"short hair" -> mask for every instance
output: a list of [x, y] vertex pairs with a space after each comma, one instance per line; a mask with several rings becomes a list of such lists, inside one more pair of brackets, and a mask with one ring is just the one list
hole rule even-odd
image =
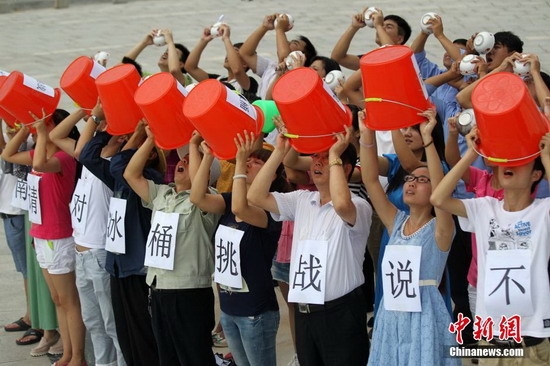
[[453, 44], [459, 44], [463, 46], [466, 46], [467, 44], [467, 39], [462, 38], [458, 38], [453, 41]]
[[540, 73], [544, 83], [548, 89], [549, 87], [550, 89], [550, 75], [545, 72], [541, 71]]
[[[179, 43], [175, 43], [174, 45], [176, 48], [182, 52], [182, 54], [180, 58], [180, 60], [185, 66], [185, 63], [190, 53], [190, 51], [183, 45]], [[187, 72], [184, 66], [181, 69], [182, 73], [187, 73]]]
[[348, 164], [351, 165], [351, 170], [349, 175], [347, 178], [348, 182], [350, 180], [357, 162], [357, 151], [354, 145], [350, 144], [349, 144], [340, 157], [344, 166]]
[[540, 156], [539, 156], [535, 158], [534, 162], [533, 171], [538, 170], [542, 172], [541, 177], [536, 181], [532, 183], [531, 188], [531, 193], [535, 193], [536, 188], [540, 182], [544, 177], [545, 173], [545, 169]]
[[[281, 163], [277, 168], [275, 173], [276, 177], [274, 181], [271, 184], [269, 190], [271, 192], [280, 192], [284, 193], [289, 192], [292, 190], [290, 185], [287, 181], [285, 176], [285, 172], [284, 165]], [[251, 153], [251, 157], [257, 158], [261, 160], [265, 163], [268, 160], [272, 153], [272, 151], [264, 148], [261, 148]]]
[[501, 31], [494, 34], [495, 40], [495, 44], [500, 44], [507, 47], [509, 52], [514, 52], [523, 53], [523, 42], [518, 36], [513, 33], [509, 31]]
[[132, 59], [128, 57], [124, 56], [122, 60], [122, 63], [125, 64], [130, 64], [134, 66], [141, 77], [143, 77], [143, 74], [141, 65], [133, 59]]
[[346, 104], [346, 105], [350, 110], [352, 114], [352, 124], [353, 130], [354, 132], [359, 131], [359, 125], [358, 114], [361, 109], [357, 106], [353, 104]]
[[384, 17], [385, 22], [387, 20], [392, 20], [397, 24], [398, 28], [398, 34], [402, 36], [403, 36], [403, 42], [400, 44], [404, 44], [407, 42], [411, 35], [412, 31], [410, 26], [406, 20], [399, 16], [395, 15], [388, 15]]
[[317, 56], [317, 52], [314, 46], [310, 40], [306, 37], [302, 35], [301, 34], [298, 38], [298, 39], [304, 42], [305, 46], [303, 52], [306, 58], [305, 65], [306, 66], [310, 66], [313, 58]]
[[330, 58], [322, 56], [316, 56], [311, 59], [311, 64], [316, 61], [318, 60], [322, 62], [324, 70], [327, 75], [330, 71], [339, 70], [341, 71], [340, 65], [334, 60]]
[[[51, 119], [56, 127], [58, 125], [63, 121], [70, 115], [66, 110], [62, 109], [56, 109], [52, 114]], [[77, 127], [75, 125], [71, 130], [68, 136], [68, 137], [72, 139], [76, 142], [80, 137], [80, 133]]]

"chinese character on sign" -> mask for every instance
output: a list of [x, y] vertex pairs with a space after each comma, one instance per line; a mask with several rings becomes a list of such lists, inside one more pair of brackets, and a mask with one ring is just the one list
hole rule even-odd
[[519, 315], [515, 315], [508, 318], [508, 319], [504, 316], [502, 316], [499, 325], [499, 339], [504, 340], [512, 338], [518, 343], [521, 343], [522, 339], [521, 332], [521, 319]]
[[108, 238], [112, 241], [114, 241], [116, 237], [122, 238], [122, 234], [119, 228], [119, 225], [121, 221], [122, 217], [121, 215], [120, 217], [118, 211], [115, 211], [114, 216], [109, 211], [109, 215], [107, 231]]
[[152, 236], [148, 244], [151, 249], [150, 254], [151, 256], [160, 257], [164, 257], [169, 258], [170, 256], [172, 236], [173, 227], [171, 225], [167, 226], [162, 226], [157, 222], [155, 229], [151, 232]]
[[238, 275], [238, 271], [237, 266], [235, 259], [236, 250], [233, 249], [234, 243], [231, 241], [224, 241], [223, 238], [220, 238], [217, 246], [219, 250], [219, 253], [216, 257], [216, 263], [217, 271], [221, 273], [225, 273], [229, 266], [229, 273], [234, 276]]
[[449, 332], [454, 333], [456, 333], [456, 340], [458, 344], [462, 345], [463, 343], [462, 331], [464, 330], [471, 321], [468, 317], [464, 317], [462, 313], [459, 313], [457, 317], [457, 322], [449, 324]]
[[412, 278], [413, 276], [412, 269], [409, 267], [411, 263], [408, 259], [405, 265], [398, 261], [398, 269], [390, 260], [389, 265], [392, 270], [397, 269], [397, 273], [392, 272], [384, 274], [390, 278], [391, 282], [391, 292], [394, 297], [395, 298], [399, 297], [405, 289], [405, 296], [411, 298], [417, 297], [413, 288], [410, 294], [409, 287], [412, 283]]
[[321, 282], [318, 278], [320, 274], [320, 270], [322, 267], [320, 263], [320, 259], [313, 255], [309, 255], [309, 262], [306, 258], [305, 261], [301, 254], [299, 260], [298, 266], [299, 264], [298, 270], [295, 274], [293, 282], [293, 288], [300, 287], [302, 291], [310, 287], [319, 292], [321, 291]]
[[86, 194], [80, 195], [75, 193], [74, 196], [74, 204], [73, 208], [71, 212], [74, 217], [79, 221], [77, 222], [81, 222], [83, 217], [83, 213], [88, 202], [86, 200]]
[[38, 191], [36, 187], [37, 186], [30, 186], [29, 189], [29, 198], [30, 200], [29, 205], [29, 209], [32, 213], [37, 214], [38, 212]]
[[502, 279], [495, 289], [489, 294], [489, 296], [493, 295], [504, 283], [505, 289], [506, 301], [506, 305], [510, 305], [510, 296], [509, 292], [510, 282], [511, 281], [516, 285], [523, 294], [525, 294], [525, 288], [519, 283], [515, 280], [509, 277], [510, 271], [515, 270], [525, 270], [525, 266], [515, 267], [505, 268], [507, 267], [499, 268], [490, 268], [491, 271], [506, 271]]
[[20, 199], [24, 201], [27, 200], [27, 185], [26, 181], [19, 179], [18, 178], [15, 192], [15, 196]]

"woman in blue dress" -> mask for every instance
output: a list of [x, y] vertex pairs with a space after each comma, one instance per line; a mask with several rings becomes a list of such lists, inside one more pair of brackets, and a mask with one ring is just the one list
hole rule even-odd
[[[387, 230], [390, 234], [390, 238], [383, 261], [383, 276], [393, 279], [395, 286], [384, 286], [385, 293], [375, 320], [371, 350], [368, 365], [459, 365], [461, 360], [449, 358], [449, 346], [455, 345], [454, 337], [447, 329], [452, 321], [443, 299], [437, 287], [442, 277], [446, 261], [454, 234], [454, 223], [451, 215], [436, 209], [430, 203], [431, 192], [443, 178], [443, 171], [432, 137], [432, 131], [436, 125], [435, 112], [430, 109], [420, 114], [429, 120], [421, 124], [421, 133], [427, 159], [427, 166], [420, 166], [404, 177], [403, 200], [410, 208], [410, 214], [396, 208], [389, 200], [378, 179], [378, 161], [374, 131], [369, 130], [361, 120], [359, 124], [361, 129], [361, 160], [363, 181], [366, 186], [373, 205]], [[420, 295], [417, 304], [404, 306], [407, 301]], [[359, 119], [365, 119], [363, 111]], [[400, 282], [407, 274], [411, 276]]]

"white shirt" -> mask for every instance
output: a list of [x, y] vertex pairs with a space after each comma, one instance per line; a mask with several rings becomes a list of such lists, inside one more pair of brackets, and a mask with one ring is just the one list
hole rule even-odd
[[[464, 231], [476, 233], [478, 260], [478, 272], [476, 313], [485, 320], [490, 315], [495, 323], [495, 334], [499, 335], [498, 324], [502, 314], [490, 314], [485, 305], [483, 295], [487, 290], [492, 293], [493, 289], [485, 289], [485, 283], [486, 279], [485, 272], [487, 260], [487, 253], [492, 250], [500, 251], [504, 250], [519, 249], [530, 251], [531, 265], [531, 297], [534, 309], [534, 313], [530, 316], [521, 316], [521, 330], [522, 336], [543, 337], [550, 337], [550, 286], [548, 270], [550, 255], [550, 198], [537, 199], [529, 206], [521, 211], [513, 212], [505, 211], [503, 207], [504, 202], [491, 197], [461, 200], [465, 206], [468, 218], [459, 217], [459, 223]], [[516, 285], [510, 280], [509, 287], [514, 290]], [[514, 277], [514, 273], [510, 271], [510, 278]], [[510, 301], [514, 301], [515, 297], [511, 296]], [[504, 268], [507, 263], [502, 263]]]
[[0, 162], [0, 213], [11, 215], [23, 215], [24, 211], [18, 208], [12, 207], [11, 202], [12, 198], [17, 181], [17, 179], [14, 175], [4, 173], [2, 169], [2, 162]]
[[275, 221], [294, 221], [294, 227], [291, 257], [295, 256], [298, 243], [303, 240], [327, 240], [328, 246], [325, 297], [325, 302], [342, 297], [364, 283], [364, 277], [362, 269], [367, 239], [370, 231], [372, 208], [366, 200], [352, 194], [352, 201], [356, 207], [357, 213], [355, 226], [351, 226], [340, 218], [336, 212], [331, 202], [321, 206], [319, 192], [315, 191], [298, 190], [290, 193], [272, 193], [276, 200], [280, 214], [271, 214]]
[[91, 186], [89, 204], [86, 227], [83, 232], [73, 229], [73, 235], [76, 244], [89, 248], [105, 248], [106, 234], [110, 199], [113, 195], [113, 192], [99, 179], [86, 168], [82, 167], [81, 179], [87, 181]]
[[274, 62], [264, 57], [257, 55], [256, 69], [256, 73], [261, 79], [258, 88], [258, 94], [261, 99], [265, 100], [268, 91], [271, 84], [273, 80], [276, 76], [276, 70], [277, 64]]

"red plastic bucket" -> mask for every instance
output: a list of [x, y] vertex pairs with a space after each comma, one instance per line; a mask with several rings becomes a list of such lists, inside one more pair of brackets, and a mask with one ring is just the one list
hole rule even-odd
[[98, 76], [95, 82], [97, 89], [107, 121], [107, 131], [113, 135], [121, 135], [133, 132], [139, 120], [144, 117], [140, 109], [134, 101], [134, 95], [139, 85], [141, 79], [139, 74], [133, 65], [127, 64], [122, 64], [109, 69]]
[[405, 128], [422, 122], [426, 118], [416, 115], [431, 106], [416, 60], [412, 51], [408, 46], [396, 45], [379, 48], [364, 55], [360, 61], [360, 66], [362, 77], [363, 92], [365, 97], [365, 107], [367, 111], [367, 116], [365, 123], [371, 130], [391, 130]]
[[182, 146], [188, 143], [192, 134], [194, 127], [191, 123], [184, 115], [182, 109], [187, 93], [186, 89], [182, 86], [176, 80], [170, 73], [162, 72], [147, 78], [136, 91], [134, 99], [137, 104], [141, 109], [146, 118], [151, 129], [154, 134], [157, 145], [164, 149], [174, 149]]
[[96, 78], [107, 69], [87, 56], [81, 56], [75, 60], [67, 67], [60, 80], [60, 86], [81, 108], [85, 109], [88, 114], [91, 114], [91, 109], [97, 104], [98, 94], [95, 82]]
[[548, 120], [539, 110], [522, 79], [516, 75], [506, 72], [500, 72], [483, 78], [474, 89], [471, 98], [475, 114], [480, 137], [480, 144], [477, 148], [480, 154], [496, 164], [503, 166], [516, 166], [525, 164], [534, 159], [540, 154], [539, 144], [543, 135], [550, 131], [550, 124]]
[[283, 119], [293, 147], [298, 151], [304, 153], [314, 153], [328, 150], [334, 143], [334, 133], [344, 132], [344, 125], [350, 126], [352, 122], [352, 114], [348, 107], [342, 104], [336, 96], [313, 69], [302, 67], [286, 73], [278, 80], [274, 86], [272, 96]]
[[6, 79], [0, 89], [0, 106], [9, 113], [22, 124], [27, 124], [35, 122], [34, 118], [28, 113], [31, 112], [38, 117], [42, 117], [43, 114], [42, 109], [44, 109], [46, 116], [50, 116], [56, 109], [60, 99], [61, 94], [58, 88], [53, 88], [40, 82], [29, 76], [17, 71], [13, 71]]
[[[17, 119], [1, 106], [0, 107], [0, 118], [6, 122], [11, 128], [14, 128], [16, 123], [17, 123]], [[0, 74], [0, 90], [7, 79], [7, 75], [5, 76]]]
[[192, 123], [212, 149], [215, 156], [222, 160], [234, 159], [237, 151], [234, 141], [237, 133], [241, 133], [245, 130], [259, 134], [263, 128], [264, 116], [259, 108], [250, 104], [246, 99], [228, 88], [219, 81], [213, 79], [209, 79], [201, 82], [190, 91], [183, 106], [183, 113]]

